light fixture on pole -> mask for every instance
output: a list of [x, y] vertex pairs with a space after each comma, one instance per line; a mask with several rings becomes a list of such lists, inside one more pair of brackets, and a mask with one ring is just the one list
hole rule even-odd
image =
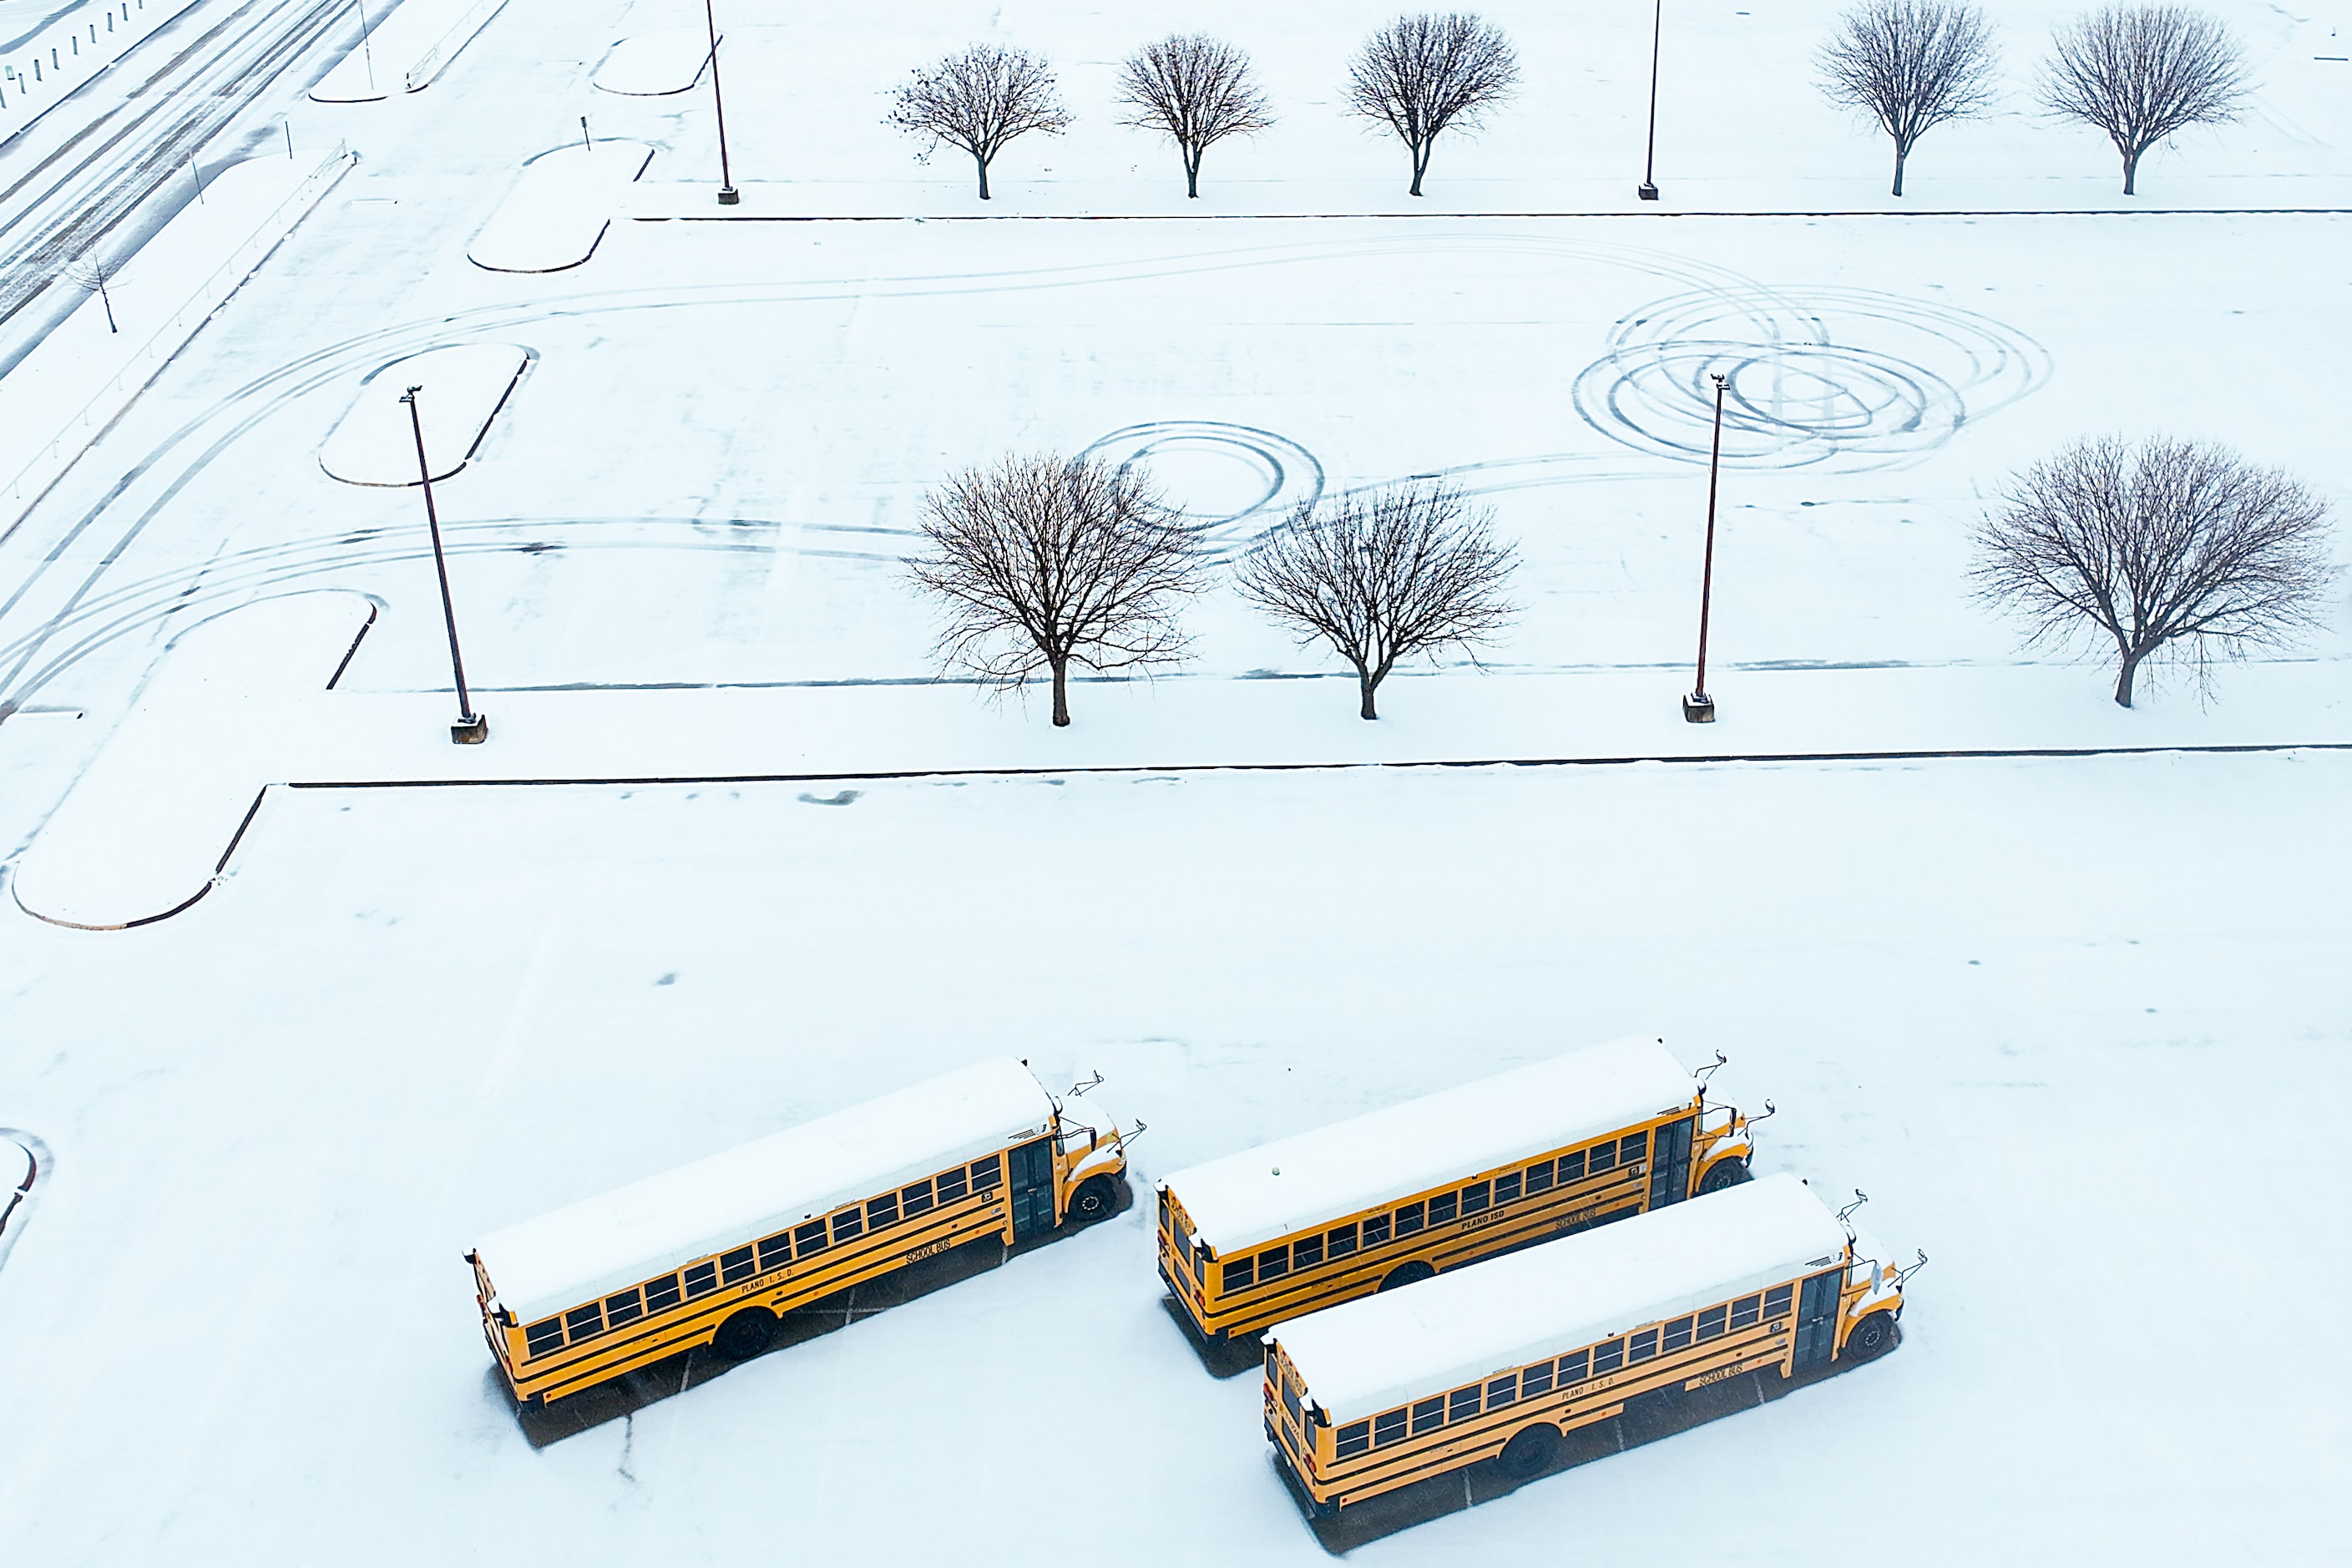
[[719, 42], [711, 0], [706, 0], [706, 18], [709, 39], [709, 61], [712, 79], [722, 184], [717, 195], [718, 204], [731, 205], [740, 204], [740, 192], [731, 184], [719, 73]]
[[1650, 95], [1644, 181], [1637, 187], [1637, 195], [1641, 200], [1656, 201], [1660, 197], [1659, 189], [1654, 181], [1654, 150], [1660, 41], [1662, 31], [1663, 0], [1655, 0], [1654, 10], [1653, 65]]
[[463, 667], [441, 536], [431, 485], [431, 477], [416, 400], [421, 385], [410, 385], [399, 400], [409, 408], [420, 469], [420, 476], [451, 655], [459, 717], [451, 726], [451, 740], [457, 744], [478, 744], [488, 739], [487, 717], [473, 710]]
[[1722, 374], [1711, 374], [1715, 388], [1714, 432], [1711, 454], [1696, 669], [1694, 689], [1682, 700], [1685, 720], [1694, 723], [1714, 722], [1717, 706], [1706, 689], [1706, 672], [1711, 596], [1712, 561], [1715, 541], [1722, 413], [1727, 378]]

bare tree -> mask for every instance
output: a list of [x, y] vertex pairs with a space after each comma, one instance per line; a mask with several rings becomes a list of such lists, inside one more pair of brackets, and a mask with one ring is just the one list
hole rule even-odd
[[1121, 65], [1118, 91], [1133, 110], [1122, 122], [1142, 128], [1164, 130], [1179, 146], [1186, 174], [1188, 197], [1196, 197], [1200, 165], [1205, 151], [1221, 139], [1265, 130], [1275, 122], [1265, 96], [1254, 80], [1247, 54], [1236, 47], [1204, 35], [1174, 34], [1141, 47]]
[[1073, 661], [1097, 671], [1174, 662], [1189, 647], [1175, 620], [1178, 604], [1202, 586], [1202, 560], [1196, 538], [1179, 513], [1166, 506], [1138, 467], [1115, 467], [1098, 458], [1042, 456], [1006, 458], [992, 470], [967, 469], [925, 498], [921, 530], [932, 549], [907, 563], [914, 582], [946, 602], [948, 620], [936, 647], [943, 666], [967, 668], [1001, 689], [1018, 688], [1041, 670], [1051, 671], [1055, 726], [1068, 725], [1067, 669]]
[[2123, 158], [2125, 195], [2135, 195], [2137, 168], [2146, 151], [2191, 124], [2229, 122], [2238, 118], [2245, 94], [2246, 68], [2239, 47], [2221, 21], [2183, 6], [2161, 5], [2110, 5], [2078, 19], [2056, 33], [2041, 92], [2047, 106], [2059, 116], [2079, 120], [2107, 132]]
[[1997, 56], [1989, 25], [1976, 6], [1949, 0], [1865, 0], [1842, 16], [1838, 30], [1818, 57], [1823, 91], [1833, 102], [1866, 112], [1895, 142], [1893, 195], [1901, 197], [1906, 163], [1919, 136], [1942, 122], [1982, 113], [1992, 100]]
[[1022, 50], [975, 45], [925, 69], [917, 69], [896, 92], [887, 121], [908, 133], [959, 148], [976, 159], [980, 198], [990, 199], [989, 173], [992, 159], [1013, 139], [1034, 131], [1057, 135], [1072, 122], [1056, 96], [1055, 77], [1044, 59]]
[[2112, 640], [2119, 664], [2114, 700], [2130, 708], [2136, 673], [2144, 661], [2164, 655], [2190, 662], [2203, 680], [2214, 653], [2239, 658], [2251, 646], [2279, 643], [2317, 621], [2315, 606], [2329, 576], [2324, 502], [2283, 471], [2257, 468], [2220, 445], [2158, 437], [2133, 451], [2115, 437], [2081, 441], [2022, 474], [1977, 530], [1974, 574], [1979, 598], [2021, 616], [2029, 628], [2027, 643], [2061, 642], [2084, 630]]
[[106, 259], [94, 252], [89, 252], [65, 266], [62, 275], [67, 281], [86, 293], [97, 293], [100, 298], [110, 334], [119, 331], [111, 310], [109, 285], [114, 275], [114, 268]]
[[1359, 677], [1361, 719], [1377, 720], [1376, 690], [1399, 660], [1450, 645], [1470, 651], [1490, 641], [1517, 613], [1502, 593], [1517, 565], [1515, 551], [1493, 541], [1490, 511], [1474, 508], [1460, 489], [1437, 481], [1417, 481], [1317, 505], [1303, 504], [1286, 525], [1264, 537], [1244, 556], [1237, 572], [1238, 587], [1246, 599], [1297, 629], [1301, 643], [1326, 642], [1353, 666]]
[[1347, 102], [1354, 112], [1391, 128], [1405, 143], [1412, 160], [1412, 195], [1419, 197], [1434, 139], [1451, 124], [1475, 129], [1486, 110], [1511, 97], [1519, 77], [1515, 51], [1505, 34], [1473, 13], [1402, 16], [1367, 39], [1352, 64]]

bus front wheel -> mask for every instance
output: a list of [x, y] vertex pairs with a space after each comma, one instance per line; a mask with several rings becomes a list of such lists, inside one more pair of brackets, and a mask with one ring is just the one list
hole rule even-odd
[[770, 1346], [777, 1328], [777, 1319], [773, 1313], [763, 1308], [754, 1307], [733, 1313], [722, 1323], [711, 1342], [712, 1347], [720, 1356], [732, 1361], [748, 1360], [760, 1354]]
[[1111, 1179], [1106, 1176], [1095, 1176], [1082, 1183], [1072, 1195], [1067, 1213], [1068, 1220], [1080, 1224], [1090, 1224], [1108, 1216], [1115, 1209], [1117, 1203], [1117, 1190]]
[[1425, 1262], [1416, 1260], [1404, 1263], [1392, 1269], [1384, 1277], [1377, 1289], [1382, 1292], [1410, 1285], [1433, 1277], [1436, 1271], [1433, 1267]]
[[1714, 1193], [1754, 1180], [1745, 1160], [1734, 1156], [1724, 1159], [1707, 1169], [1700, 1183], [1699, 1191], [1702, 1194]]
[[1549, 1423], [1540, 1423], [1520, 1429], [1506, 1445], [1498, 1458], [1498, 1465], [1507, 1476], [1517, 1480], [1528, 1480], [1540, 1474], [1550, 1466], [1558, 1453], [1561, 1440], [1559, 1428]]
[[1849, 1335], [1843, 1352], [1846, 1359], [1859, 1362], [1876, 1358], [1893, 1347], [1898, 1336], [1894, 1318], [1890, 1312], [1881, 1310], [1869, 1313], [1859, 1321]]

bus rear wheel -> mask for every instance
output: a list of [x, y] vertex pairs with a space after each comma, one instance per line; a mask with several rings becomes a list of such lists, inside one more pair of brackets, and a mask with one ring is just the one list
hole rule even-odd
[[1499, 1455], [1497, 1462], [1504, 1474], [1516, 1480], [1528, 1480], [1540, 1474], [1550, 1466], [1558, 1453], [1561, 1439], [1559, 1429], [1549, 1423], [1538, 1423], [1521, 1429], [1507, 1444]]
[[1858, 1322], [1849, 1335], [1843, 1352], [1844, 1359], [1857, 1362], [1874, 1359], [1893, 1347], [1898, 1338], [1895, 1323], [1891, 1312], [1881, 1310], [1869, 1313]]
[[1082, 1183], [1073, 1194], [1067, 1212], [1067, 1220], [1080, 1224], [1090, 1224], [1108, 1216], [1117, 1206], [1117, 1190], [1112, 1179], [1107, 1176], [1095, 1176]]
[[741, 1361], [755, 1357], [769, 1348], [777, 1329], [777, 1318], [767, 1309], [755, 1307], [743, 1310], [730, 1316], [720, 1326], [711, 1342], [714, 1352], [728, 1360]]
[[1433, 1278], [1436, 1271], [1432, 1266], [1423, 1261], [1414, 1260], [1399, 1265], [1386, 1275], [1377, 1289], [1382, 1292], [1410, 1285]]
[[1702, 1178], [1698, 1191], [1703, 1194], [1714, 1193], [1754, 1180], [1746, 1161], [1738, 1157], [1728, 1157], [1709, 1167]]

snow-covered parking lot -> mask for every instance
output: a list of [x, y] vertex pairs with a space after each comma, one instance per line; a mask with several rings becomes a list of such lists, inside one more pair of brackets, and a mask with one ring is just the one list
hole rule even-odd
[[[39, 1181], [0, 1234], [0, 1557], [8, 1563], [708, 1562], [751, 1552], [871, 1563], [1555, 1561], [1696, 1549], [1771, 1563], [1873, 1551], [1916, 1562], [2334, 1562], [2352, 1369], [2325, 1321], [2348, 1283], [2330, 1089], [2351, 1039], [2351, 602], [2340, 574], [2300, 646], [2114, 707], [2102, 668], [2035, 650], [1969, 593], [1969, 531], [2011, 473], [2086, 433], [2206, 437], [2290, 470], [2352, 512], [2335, 362], [2351, 327], [2352, 94], [2334, 21], [2225, 3], [2259, 67], [2255, 110], [2150, 159], [2126, 213], [2105, 144], [2007, 105], [1922, 142], [1905, 214], [1887, 216], [1882, 142], [1820, 104], [1806, 73], [1828, 7], [1721, 4], [1667, 37], [1658, 207], [1635, 202], [1652, 7], [1491, 7], [1528, 56], [1529, 89], [1479, 138], [1442, 142], [1425, 205], [1401, 216], [1403, 155], [1341, 118], [1336, 78], [1383, 7], [1203, 5], [1183, 17], [1255, 49], [1282, 123], [1213, 153], [1194, 205], [1166, 147], [1110, 120], [1115, 60], [1165, 20], [1067, 4], [720, 17], [741, 208], [842, 220], [719, 222], [708, 91], [660, 94], [698, 5], [510, 0], [424, 91], [297, 107], [274, 157], [351, 143], [360, 161], [45, 500], [0, 529], [0, 1152], [36, 1151]], [[1477, 1501], [1425, 1496], [1411, 1527], [1318, 1539], [1266, 1463], [1255, 1377], [1213, 1377], [1160, 1306], [1149, 1223], [1152, 1176], [1310, 1125], [1635, 1030], [1660, 1034], [1763, 1122], [1759, 1168], [1803, 1173], [1906, 1257], [1925, 1248], [1896, 1354], [1765, 1405]], [[929, 1076], [1007, 1051], [1139, 1118], [1134, 1206], [1105, 1223], [604, 1419], [527, 1429], [492, 1373], [461, 1254], [490, 1229]], [[1261, 619], [1220, 580], [1187, 613], [1195, 657], [1155, 686], [1079, 684], [1073, 728], [933, 678], [932, 620], [903, 575], [925, 489], [1011, 449], [1140, 455], [1227, 559], [1302, 500], [1433, 474], [1471, 490], [1520, 552], [1517, 622], [1485, 659], [1402, 670], [1363, 725], [1345, 667]], [[273, 787], [200, 903], [134, 930], [72, 931], [25, 913], [74, 873], [38, 854], [79, 784], [140, 835], [197, 780], [115, 738], [193, 626], [313, 588], [376, 601], [358, 653], [287, 647], [273, 678], [338, 686], [271, 715], [225, 700]], [[922, 59], [984, 37], [1053, 55], [1080, 123], [1004, 153], [991, 205], [880, 121], [888, 88]], [[499, 372], [458, 398], [469, 450], [435, 491], [487, 746], [357, 733], [446, 706], [447, 651], [418, 491], [399, 486], [401, 361], [469, 345]], [[540, 222], [509, 200], [529, 163], [580, 140], [653, 158], [577, 268], [493, 272], [467, 258], [486, 233], [528, 261]], [[1711, 370], [1729, 377], [1708, 731], [1680, 723], [1696, 616]], [[1993, 5], [2021, 85], [2062, 5]], [[1870, 757], [1867, 752], [2244, 747], [2082, 756]]]

